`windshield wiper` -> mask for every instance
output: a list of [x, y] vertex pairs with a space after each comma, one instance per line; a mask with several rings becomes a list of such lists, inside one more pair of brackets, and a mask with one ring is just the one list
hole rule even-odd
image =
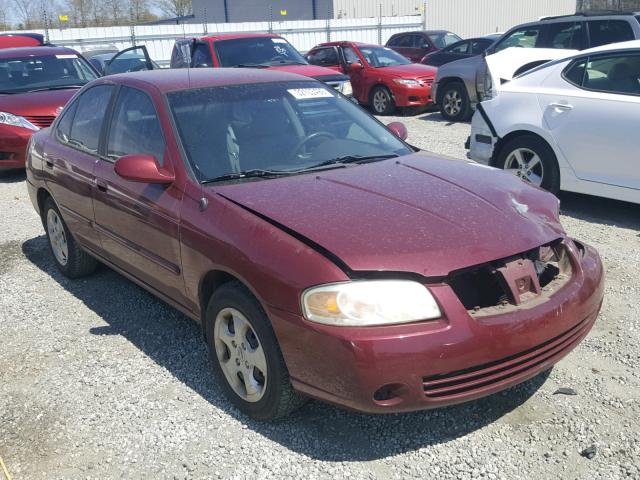
[[282, 61], [270, 62], [270, 65], [308, 65], [308, 63], [300, 62], [301, 61], [287, 60], [280, 60]]
[[262, 169], [253, 169], [245, 171], [237, 172], [220, 175], [207, 180], [202, 181], [203, 184], [211, 183], [248, 178], [271, 177], [290, 175], [297, 172], [291, 171], [263, 170]]
[[241, 63], [243, 64], [238, 64], [233, 66], [233, 68], [269, 68], [269, 65], [264, 64], [250, 63]]
[[40, 91], [57, 90], [75, 88], [80, 88], [84, 86], [84, 84], [80, 85], [72, 85], [56, 86], [52, 86], [33, 89], [27, 90], [25, 93], [37, 92]]
[[400, 155], [393, 153], [395, 154], [372, 155], [368, 156], [354, 155], [347, 155], [338, 157], [328, 160], [319, 163], [308, 168], [312, 169], [325, 166], [332, 165], [343, 165], [357, 163], [357, 164], [368, 163], [397, 157]]

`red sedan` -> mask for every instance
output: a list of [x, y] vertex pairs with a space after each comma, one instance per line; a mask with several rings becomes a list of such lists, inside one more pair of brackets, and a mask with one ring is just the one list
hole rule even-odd
[[332, 68], [350, 75], [354, 97], [362, 104], [370, 106], [377, 115], [390, 115], [399, 107], [422, 107], [431, 104], [431, 86], [434, 81], [437, 69], [426, 65], [412, 63], [406, 58], [389, 48], [376, 45], [340, 41], [320, 44], [308, 52], [307, 59], [311, 64]]
[[239, 409], [258, 420], [285, 416], [310, 396], [360, 411], [383, 413], [432, 408], [474, 399], [510, 387], [552, 367], [584, 338], [594, 323], [603, 299], [603, 270], [597, 251], [567, 236], [559, 223], [557, 198], [501, 171], [416, 151], [390, 131], [404, 136], [400, 123], [388, 128], [324, 83], [289, 73], [258, 70], [159, 70], [112, 76], [92, 82], [75, 97], [52, 127], [34, 135], [28, 157], [27, 180], [32, 203], [41, 217], [57, 267], [70, 278], [92, 273], [98, 259], [201, 323], [220, 386]]
[[90, 81], [96, 79], [98, 75], [85, 59], [72, 49], [48, 46], [35, 47], [12, 48], [0, 50], [0, 170], [24, 168], [25, 162], [25, 153], [29, 139], [35, 131], [50, 126], [65, 105], [78, 89]]

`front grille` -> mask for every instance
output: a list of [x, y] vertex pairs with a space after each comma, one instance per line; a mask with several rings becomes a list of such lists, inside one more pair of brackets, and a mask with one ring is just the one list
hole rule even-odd
[[535, 369], [545, 362], [566, 352], [574, 347], [583, 337], [590, 328], [590, 316], [562, 334], [537, 346], [525, 351], [500, 360], [445, 374], [423, 377], [423, 389], [426, 397], [442, 400], [463, 395], [472, 395], [498, 383], [508, 381], [514, 377], [523, 376]]
[[48, 127], [52, 124], [56, 117], [52, 115], [48, 115], [44, 116], [24, 116], [28, 121], [34, 125], [40, 128], [44, 128]]

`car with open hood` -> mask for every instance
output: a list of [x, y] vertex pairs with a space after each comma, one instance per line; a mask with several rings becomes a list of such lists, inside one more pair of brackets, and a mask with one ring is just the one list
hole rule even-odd
[[28, 157], [27, 186], [34, 207], [41, 216], [55, 264], [69, 278], [92, 273], [98, 259], [200, 323], [219, 386], [243, 413], [263, 421], [289, 414], [309, 396], [359, 411], [379, 413], [419, 410], [468, 401], [513, 386], [552, 367], [585, 337], [596, 320], [603, 297], [603, 268], [596, 250], [567, 235], [560, 224], [557, 198], [499, 170], [418, 151], [403, 141], [408, 131], [399, 123], [387, 126], [322, 82], [285, 72], [229, 69], [215, 71], [176, 69], [109, 76], [85, 86], [51, 128], [35, 134]]
[[311, 49], [306, 56], [309, 63], [333, 69], [350, 75], [354, 98], [363, 105], [368, 105], [377, 115], [391, 115], [397, 108], [414, 107], [424, 107], [431, 104], [431, 87], [436, 74], [436, 68], [429, 66], [413, 63], [392, 49], [377, 45], [355, 42], [337, 41], [320, 44]]
[[67, 48], [49, 46], [10, 48], [0, 50], [0, 170], [25, 168], [25, 153], [29, 139], [33, 133], [50, 125], [62, 110], [65, 105], [78, 89], [99, 76], [87, 61], [75, 51]]

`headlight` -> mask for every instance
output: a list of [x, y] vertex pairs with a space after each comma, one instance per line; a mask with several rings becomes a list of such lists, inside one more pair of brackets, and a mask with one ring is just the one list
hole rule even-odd
[[412, 86], [418, 86], [419, 84], [420, 83], [416, 80], [412, 79], [394, 79], [393, 81], [396, 83], [403, 85]]
[[348, 81], [343, 82], [340, 90], [342, 94], [346, 96], [350, 96], [353, 95], [353, 91], [351, 82], [347, 80]]
[[433, 296], [425, 286], [414, 281], [396, 280], [373, 280], [371, 281], [358, 281], [325, 285], [311, 288], [305, 291], [302, 296], [303, 313], [306, 319], [319, 323], [338, 326], [369, 326], [395, 324], [433, 319], [441, 317], [441, 312]]
[[23, 117], [19, 116], [6, 112], [0, 112], [0, 124], [4, 124], [19, 127], [30, 129], [36, 131], [40, 128], [31, 123]]

